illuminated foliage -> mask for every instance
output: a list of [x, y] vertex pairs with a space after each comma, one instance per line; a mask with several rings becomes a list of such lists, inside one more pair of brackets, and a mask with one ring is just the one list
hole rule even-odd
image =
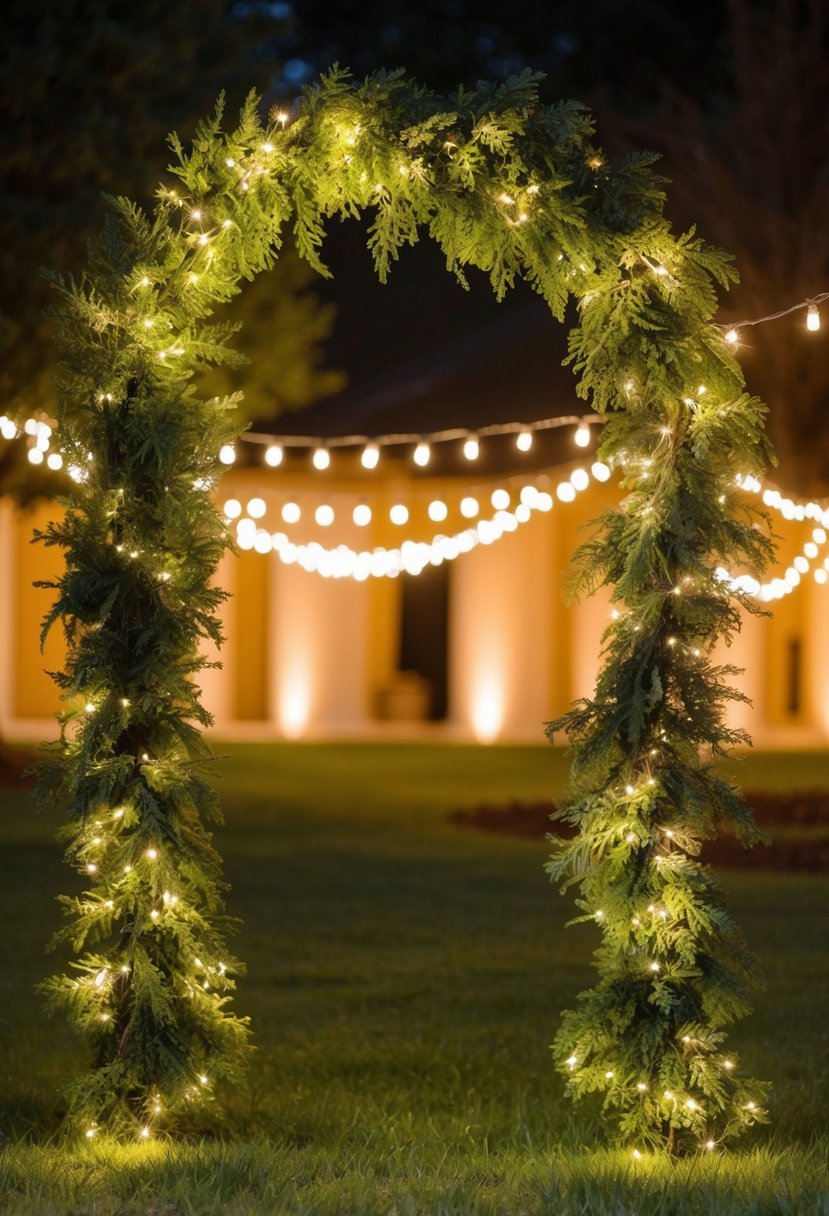
[[[66, 671], [58, 678], [68, 705], [58, 754], [42, 770], [41, 797], [69, 796], [69, 858], [87, 880], [85, 893], [67, 901], [67, 939], [81, 955], [70, 976], [56, 976], [49, 989], [93, 1045], [94, 1065], [71, 1089], [72, 1115], [88, 1133], [107, 1126], [142, 1134], [194, 1125], [217, 1080], [238, 1078], [246, 1052], [246, 1026], [224, 1007], [237, 967], [222, 940], [219, 863], [202, 822], [219, 814], [215, 796], [202, 774], [210, 755], [198, 729], [210, 723], [195, 686], [202, 638], [219, 639], [215, 613], [223, 595], [210, 583], [228, 536], [211, 500], [222, 448], [234, 440], [233, 397], [200, 399], [192, 376], [214, 365], [234, 366], [233, 327], [212, 322], [211, 313], [277, 258], [286, 223], [302, 256], [321, 273], [326, 220], [369, 214], [369, 252], [383, 281], [403, 246], [429, 233], [462, 283], [475, 268], [486, 274], [499, 299], [520, 278], [543, 296], [558, 321], [574, 296], [582, 316], [570, 343], [583, 394], [608, 417], [601, 457], [610, 464], [623, 456], [631, 495], [583, 552], [582, 584], [612, 583], [625, 611], [613, 627], [597, 697], [576, 707], [563, 722], [576, 746], [576, 796], [567, 813], [582, 831], [551, 868], [581, 882], [585, 911], [605, 925], [601, 985], [561, 1032], [567, 1071], [575, 1091], [605, 1090], [608, 1108], [622, 1108], [622, 1131], [648, 1144], [688, 1127], [698, 1139], [715, 1109], [723, 1111], [716, 1139], [750, 1121], [745, 1085], [719, 1064], [720, 1026], [745, 1008], [733, 931], [693, 853], [725, 813], [753, 837], [748, 812], [698, 758], [741, 737], [721, 725], [728, 670], [713, 668], [706, 657], [715, 639], [737, 627], [740, 595], [716, 577], [712, 563], [758, 562], [769, 549], [748, 508], [731, 495], [734, 473], [755, 474], [762, 467], [761, 406], [744, 393], [739, 369], [712, 318], [718, 285], [734, 277], [729, 259], [691, 235], [674, 237], [661, 213], [662, 192], [643, 155], [613, 167], [593, 144], [591, 118], [579, 103], [541, 106], [533, 75], [443, 99], [395, 74], [379, 73], [358, 86], [336, 69], [307, 92], [297, 116], [277, 115], [263, 128], [252, 96], [234, 132], [224, 132], [220, 108], [187, 149], [173, 137], [175, 186], [164, 185], [150, 217], [126, 200], [112, 200], [110, 220], [81, 283], [55, 278], [61, 347], [61, 431], [74, 490], [66, 517], [44, 534], [68, 559], [46, 627], [61, 618], [70, 645]], [[679, 1114], [651, 1093], [657, 1081], [682, 1091]], [[623, 1085], [643, 1078], [649, 1093], [634, 1113]]]

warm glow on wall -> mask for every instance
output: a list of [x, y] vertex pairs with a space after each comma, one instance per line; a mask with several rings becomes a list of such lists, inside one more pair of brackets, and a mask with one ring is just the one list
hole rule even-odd
[[306, 657], [301, 654], [294, 654], [287, 669], [281, 675], [278, 694], [279, 722], [281, 731], [285, 738], [295, 740], [302, 738], [307, 730], [311, 711], [311, 674]]
[[491, 744], [497, 739], [502, 729], [504, 717], [504, 706], [503, 679], [497, 674], [489, 670], [478, 674], [473, 688], [472, 703], [472, 727], [476, 740], [483, 744]]

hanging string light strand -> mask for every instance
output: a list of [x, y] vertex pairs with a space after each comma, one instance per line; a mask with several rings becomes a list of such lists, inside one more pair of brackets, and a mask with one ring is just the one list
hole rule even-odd
[[820, 328], [820, 318], [819, 305], [829, 299], [829, 292], [822, 292], [815, 296], [806, 299], [772, 313], [760, 317], [722, 325], [726, 340], [731, 344], [736, 344], [739, 340], [741, 330], [777, 320], [800, 310], [806, 310], [806, 327], [809, 332], [817, 332]]

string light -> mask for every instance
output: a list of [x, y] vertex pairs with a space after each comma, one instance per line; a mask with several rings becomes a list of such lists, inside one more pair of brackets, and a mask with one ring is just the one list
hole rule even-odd
[[591, 437], [589, 427], [582, 424], [577, 429], [574, 436], [574, 441], [577, 446], [583, 448], [589, 446]]
[[431, 455], [431, 450], [428, 443], [422, 441], [417, 443], [413, 455], [414, 463], [420, 467], [426, 467], [429, 463]]
[[479, 441], [477, 435], [471, 435], [464, 441], [463, 448], [463, 455], [469, 461], [473, 461], [477, 459], [479, 455], [480, 449]]
[[368, 470], [372, 470], [376, 468], [379, 462], [380, 455], [379, 448], [376, 443], [369, 443], [364, 449], [361, 456], [361, 463], [364, 468]]
[[817, 295], [771, 313], [757, 318], [742, 320], [729, 325], [720, 327], [724, 332], [725, 341], [732, 345], [736, 345], [740, 337], [740, 332], [744, 329], [777, 320], [794, 312], [806, 308], [806, 328], [812, 333], [820, 329], [820, 318], [818, 305], [829, 298], [829, 292], [823, 292]]
[[527, 428], [523, 428], [518, 434], [515, 441], [517, 449], [522, 452], [527, 452], [533, 447], [533, 435], [531, 430]]
[[331, 460], [330, 453], [327, 447], [320, 445], [315, 448], [313, 453], [312, 460], [313, 465], [317, 470], [322, 471], [329, 468]]
[[264, 456], [265, 461], [270, 467], [275, 468], [282, 464], [284, 456], [284, 452], [283, 447], [279, 444], [271, 444], [266, 449]]

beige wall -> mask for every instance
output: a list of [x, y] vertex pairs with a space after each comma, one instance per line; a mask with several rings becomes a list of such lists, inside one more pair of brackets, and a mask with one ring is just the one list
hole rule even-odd
[[[490, 546], [480, 546], [450, 563], [449, 718], [445, 724], [381, 723], [374, 718], [377, 696], [394, 674], [399, 631], [400, 579], [332, 580], [282, 563], [276, 555], [251, 552], [224, 556], [216, 581], [232, 593], [222, 612], [227, 640], [221, 652], [222, 669], [202, 673], [203, 698], [221, 736], [243, 738], [352, 736], [389, 734], [488, 740], [543, 740], [543, 722], [563, 712], [575, 696], [592, 694], [610, 605], [606, 591], [577, 606], [564, 605], [563, 585], [572, 551], [584, 536], [580, 526], [614, 500], [614, 490], [594, 485], [572, 504], [558, 503]], [[774, 617], [750, 617], [730, 650], [723, 648], [720, 657], [745, 669], [740, 685], [753, 700], [753, 708], [734, 706], [729, 720], [748, 729], [759, 745], [804, 745], [829, 741], [829, 648], [824, 625], [829, 588], [818, 586], [809, 574], [791, 596], [773, 605]], [[0, 730], [9, 737], [37, 739], [54, 736], [58, 693], [45, 671], [62, 667], [65, 649], [57, 626], [42, 657], [38, 649], [38, 626], [53, 594], [32, 588], [32, 581], [59, 574], [61, 554], [28, 542], [33, 526], [43, 526], [52, 511], [43, 505], [32, 515], [17, 516], [8, 502], [0, 502]], [[233, 469], [225, 475], [220, 499], [263, 497], [268, 507], [264, 522], [271, 531], [283, 529], [278, 512], [288, 497], [301, 502], [306, 520], [324, 496], [337, 505], [337, 523], [324, 531], [306, 523], [296, 530], [331, 547], [343, 543], [358, 549], [399, 544], [403, 537], [458, 531], [457, 501], [467, 488], [455, 482], [428, 482], [419, 497], [401, 469], [373, 482], [374, 521], [368, 529], [358, 529], [349, 517], [366, 483], [298, 475], [276, 477], [268, 471]], [[782, 565], [788, 565], [810, 533], [810, 524], [780, 524]], [[793, 640], [800, 643], [801, 706], [795, 714], [788, 706]], [[443, 496], [454, 510], [444, 525], [430, 524], [424, 509], [431, 496]], [[413, 513], [405, 529], [388, 523], [388, 506], [407, 500]], [[205, 656], [216, 659], [216, 649], [205, 645]]]

